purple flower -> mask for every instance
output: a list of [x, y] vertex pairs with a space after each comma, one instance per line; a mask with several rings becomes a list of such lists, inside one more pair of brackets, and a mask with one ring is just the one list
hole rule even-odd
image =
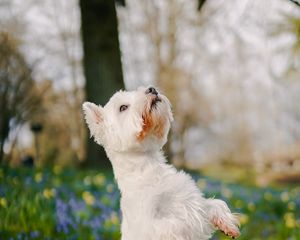
[[40, 235], [38, 231], [32, 231], [30, 234], [30, 238], [36, 238], [40, 236], [38, 235]]

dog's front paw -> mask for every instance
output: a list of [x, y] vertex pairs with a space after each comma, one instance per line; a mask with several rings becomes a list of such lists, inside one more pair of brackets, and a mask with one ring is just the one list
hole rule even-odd
[[237, 238], [240, 234], [239, 229], [239, 222], [237, 216], [237, 215], [232, 214], [226, 203], [224, 201], [217, 199], [210, 199], [206, 202], [208, 203], [209, 210], [208, 212], [211, 223], [218, 229], [223, 232], [227, 235], [233, 238]]
[[226, 221], [222, 220], [222, 218], [214, 217], [212, 220], [212, 222], [216, 228], [217, 228], [225, 234], [233, 238], [233, 239], [238, 237], [240, 234], [238, 227], [234, 224], [230, 223], [231, 224], [227, 224]]

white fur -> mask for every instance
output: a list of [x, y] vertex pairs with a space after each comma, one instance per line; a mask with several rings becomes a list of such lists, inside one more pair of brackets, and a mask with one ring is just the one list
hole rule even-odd
[[[113, 167], [115, 177], [121, 192], [122, 228], [122, 240], [200, 240], [209, 239], [217, 227], [230, 235], [235, 236], [239, 235], [237, 219], [229, 210], [225, 202], [214, 199], [205, 199], [190, 176], [182, 171], [178, 171], [172, 166], [167, 164], [161, 150], [167, 139], [170, 123], [173, 119], [168, 99], [162, 95], [158, 95], [161, 101], [156, 103], [155, 107], [150, 107], [155, 96], [145, 92], [147, 88], [140, 87], [137, 91], [128, 92], [122, 91], [117, 92], [104, 107], [87, 102], [83, 104], [86, 122], [95, 141], [104, 147]], [[141, 139], [137, 138], [145, 126], [144, 113], [149, 113], [155, 120], [159, 119], [160, 124], [154, 122], [154, 126], [148, 130], [146, 136]], [[120, 105], [129, 105], [127, 110], [120, 112]], [[159, 135], [159, 126], [163, 126], [163, 134]]]

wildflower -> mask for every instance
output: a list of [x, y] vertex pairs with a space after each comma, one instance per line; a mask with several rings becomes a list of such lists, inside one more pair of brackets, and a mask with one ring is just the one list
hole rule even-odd
[[88, 185], [86, 186], [91, 185], [92, 182], [92, 178], [90, 176], [86, 176], [83, 181], [85, 185]]
[[290, 211], [294, 211], [296, 208], [296, 204], [293, 202], [289, 202], [287, 206]]
[[59, 165], [55, 165], [53, 168], [53, 172], [57, 175], [59, 175], [62, 171], [62, 167]]
[[295, 228], [296, 224], [296, 221], [293, 213], [289, 212], [287, 212], [284, 216], [285, 223], [288, 228]]
[[114, 189], [114, 188], [113, 184], [108, 184], [106, 188], [106, 189], [108, 193], [112, 193]]
[[221, 194], [225, 197], [227, 198], [231, 198], [232, 197], [232, 193], [230, 189], [228, 188], [223, 187], [221, 190]]
[[242, 225], [246, 224], [249, 220], [249, 219], [248, 215], [244, 214], [240, 214], [238, 215], [239, 219], [239, 220], [241, 224]]
[[92, 205], [95, 203], [95, 199], [93, 195], [89, 192], [88, 191], [84, 191], [82, 194], [82, 196], [83, 200], [87, 203], [85, 204]]
[[0, 207], [1, 205], [4, 209], [5, 208], [7, 207], [7, 200], [3, 197], [4, 198], [0, 198]]
[[289, 200], [289, 196], [288, 192], [284, 191], [286, 192], [282, 192], [280, 196], [280, 197], [283, 202], [287, 202]]
[[250, 204], [249, 202], [247, 206], [248, 210], [253, 211], [255, 210], [255, 206], [254, 203], [250, 202]]
[[71, 217], [70, 219], [70, 209], [68, 205], [68, 204], [59, 199], [56, 199], [56, 211], [57, 223], [56, 228], [58, 232], [63, 232], [66, 234], [68, 234], [71, 226], [72, 226], [73, 222]]
[[102, 224], [102, 220], [103, 221], [101, 217], [95, 217], [91, 219], [88, 223], [88, 225], [89, 225], [94, 229], [96, 229], [101, 228]]
[[39, 172], [35, 174], [35, 181], [38, 183], [42, 181], [43, 176], [41, 172]]
[[114, 211], [112, 211], [110, 218], [111, 222], [115, 225], [118, 225], [119, 223], [119, 219], [117, 213]]
[[96, 174], [98, 175], [94, 176], [93, 181], [94, 184], [98, 186], [103, 186], [105, 183], [105, 177], [104, 175], [100, 173], [101, 174]]
[[272, 200], [273, 196], [272, 197], [272, 193], [269, 192], [265, 192], [264, 195], [265, 200], [269, 201]]
[[197, 184], [200, 189], [204, 189], [206, 186], [206, 180], [204, 179], [199, 179], [197, 182]]
[[38, 238], [39, 236], [39, 232], [37, 231], [32, 231], [30, 234], [30, 238]]
[[45, 189], [43, 192], [43, 196], [48, 199], [49, 199], [55, 196], [56, 194], [56, 190], [54, 189]]

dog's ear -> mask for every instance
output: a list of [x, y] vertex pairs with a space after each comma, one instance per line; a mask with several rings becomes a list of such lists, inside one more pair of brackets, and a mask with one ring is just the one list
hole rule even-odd
[[93, 124], [100, 124], [103, 120], [103, 110], [101, 106], [97, 106], [96, 104], [90, 102], [86, 102], [82, 104], [83, 110], [83, 111], [85, 115], [85, 119], [88, 125]]
[[102, 129], [103, 129], [104, 112], [102, 107], [90, 102], [84, 102], [82, 106], [85, 117], [86, 122], [90, 130], [91, 136], [94, 136], [96, 141], [100, 136], [98, 135], [100, 134], [102, 135], [104, 133], [100, 133]]

